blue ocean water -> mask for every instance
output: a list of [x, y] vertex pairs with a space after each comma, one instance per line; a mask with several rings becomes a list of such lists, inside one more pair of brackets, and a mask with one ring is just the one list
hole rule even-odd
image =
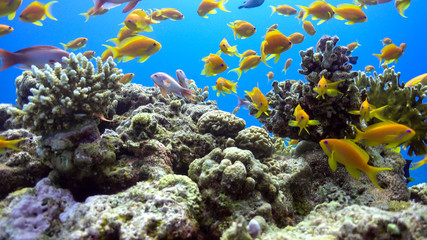
[[[145, 36], [155, 39], [162, 44], [162, 49], [143, 63], [139, 63], [135, 60], [117, 65], [126, 73], [135, 73], [135, 77], [131, 82], [153, 87], [150, 75], [159, 71], [174, 75], [176, 69], [184, 70], [188, 78], [194, 79], [200, 88], [215, 85], [216, 79], [220, 76], [230, 80], [237, 80], [237, 74], [225, 72], [217, 76], [207, 77], [200, 74], [204, 65], [202, 58], [218, 51], [220, 41], [225, 37], [231, 45], [237, 45], [240, 54], [249, 48], [259, 52], [261, 43], [267, 28], [274, 24], [278, 24], [278, 29], [287, 36], [295, 32], [303, 33], [306, 37], [304, 42], [283, 53], [279, 62], [275, 65], [272, 60], [268, 62], [273, 68], [268, 68], [262, 63], [256, 68], [242, 74], [238, 84], [238, 94], [243, 97], [245, 90], [250, 91], [258, 85], [262, 92], [266, 93], [271, 90], [271, 84], [267, 83], [266, 72], [273, 71], [275, 75], [274, 79], [280, 81], [287, 79], [305, 80], [298, 72], [300, 60], [299, 51], [316, 45], [319, 38], [324, 35], [336, 35], [340, 37], [339, 45], [345, 45], [357, 41], [362, 45], [352, 53], [360, 58], [352, 70], [364, 70], [365, 65], [374, 65], [381, 74], [382, 69], [378, 69], [378, 60], [372, 53], [380, 53], [383, 46], [380, 40], [389, 36], [397, 46], [403, 42], [407, 44], [406, 51], [395, 66], [397, 71], [401, 72], [401, 81], [406, 82], [414, 77], [427, 72], [425, 61], [426, 34], [427, 19], [424, 14], [427, 7], [427, 0], [414, 0], [404, 14], [409, 18], [400, 17], [394, 5], [394, 1], [376, 6], [371, 6], [363, 10], [368, 18], [368, 22], [352, 25], [344, 25], [345, 21], [333, 19], [318, 26], [313, 22], [317, 32], [315, 36], [308, 36], [302, 28], [302, 24], [293, 16], [272, 15], [270, 5], [288, 4], [298, 9], [296, 5], [308, 6], [314, 0], [283, 0], [279, 1], [267, 0], [261, 7], [249, 9], [238, 9], [244, 0], [231, 0], [225, 6], [231, 13], [218, 10], [218, 14], [208, 14], [208, 19], [197, 16], [197, 8], [202, 0], [143, 0], [136, 6], [145, 10], [168, 7], [177, 9], [182, 12], [185, 18], [179, 22], [169, 20], [153, 25], [154, 31], [144, 33]], [[0, 38], [0, 47], [11, 52], [36, 45], [50, 45], [61, 47], [60, 42], [66, 43], [79, 37], [85, 37], [89, 39], [86, 47], [74, 52], [82, 52], [93, 49], [99, 57], [105, 48], [102, 44], [113, 44], [105, 41], [115, 37], [127, 15], [122, 13], [123, 6], [114, 8], [104, 15], [90, 18], [88, 22], [78, 14], [86, 12], [93, 4], [91, 0], [60, 0], [52, 6], [52, 14], [58, 21], [47, 18], [42, 27], [19, 21], [17, 16], [11, 22], [5, 17], [0, 18], [0, 24], [7, 24], [15, 29], [13, 33]], [[14, 103], [16, 98], [14, 79], [23, 72], [15, 67], [0, 72], [1, 86], [0, 103]], [[257, 28], [257, 32], [249, 39], [234, 39], [232, 30], [226, 24], [237, 20], [244, 20], [250, 22]], [[216, 100], [220, 109], [231, 112], [237, 104], [237, 98], [233, 95], [217, 97], [215, 92], [210, 88], [209, 100]], [[410, 173], [415, 180], [408, 185], [427, 182], [427, 166], [423, 166]], [[246, 120], [247, 126], [255, 125], [260, 126], [259, 122], [245, 110], [241, 109], [237, 115]], [[238, 67], [239, 58], [221, 55], [230, 69]], [[293, 62], [286, 75], [281, 71], [287, 58], [292, 58]], [[335, 6], [344, 2], [351, 3], [351, 0], [330, 0], [327, 2]], [[33, 1], [24, 0], [16, 15]], [[412, 158], [404, 154], [405, 159], [421, 160], [422, 156]]]

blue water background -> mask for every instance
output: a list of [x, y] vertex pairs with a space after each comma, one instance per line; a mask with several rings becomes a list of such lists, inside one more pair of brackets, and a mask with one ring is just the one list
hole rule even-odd
[[[400, 81], [406, 82], [414, 77], [427, 72], [425, 60], [426, 52], [426, 32], [427, 20], [426, 16], [427, 0], [413, 0], [410, 6], [405, 13], [408, 18], [401, 17], [395, 8], [394, 1], [364, 9], [369, 21], [365, 23], [345, 26], [345, 21], [333, 19], [318, 26], [317, 21], [312, 21], [317, 31], [316, 36], [308, 36], [302, 28], [302, 24], [293, 16], [272, 15], [270, 5], [288, 4], [296, 8], [296, 4], [310, 6], [311, 0], [285, 1], [266, 0], [261, 7], [250, 9], [237, 9], [244, 0], [230, 0], [225, 7], [232, 12], [224, 12], [220, 10], [207, 19], [197, 16], [197, 8], [202, 0], [144, 0], [136, 6], [145, 10], [166, 7], [176, 8], [184, 14], [184, 20], [178, 21], [167, 20], [153, 26], [154, 31], [144, 33], [145, 36], [155, 39], [162, 44], [162, 49], [143, 63], [139, 63], [135, 60], [117, 65], [126, 73], [133, 72], [136, 78], [131, 82], [153, 87], [150, 75], [159, 71], [174, 75], [176, 69], [183, 69], [189, 79], [194, 79], [199, 87], [213, 86], [219, 76], [232, 80], [237, 80], [237, 74], [225, 72], [217, 76], [209, 77], [200, 75], [204, 65], [202, 58], [219, 50], [218, 44], [225, 37], [231, 45], [237, 45], [240, 53], [248, 49], [256, 50], [259, 55], [260, 45], [267, 28], [273, 24], [279, 24], [278, 29], [287, 36], [295, 32], [301, 32], [306, 36], [305, 41], [282, 54], [279, 62], [275, 65], [271, 59], [268, 64], [273, 68], [268, 68], [262, 63], [255, 69], [243, 74], [238, 83], [238, 93], [242, 98], [245, 90], [249, 91], [258, 84], [262, 92], [266, 93], [271, 90], [271, 84], [267, 83], [266, 73], [272, 70], [275, 74], [275, 80], [282, 81], [286, 79], [304, 80], [304, 76], [299, 74], [300, 60], [299, 51], [314, 46], [323, 34], [340, 36], [339, 45], [346, 45], [357, 40], [362, 45], [352, 53], [360, 58], [352, 70], [364, 70], [365, 65], [374, 65], [381, 74], [382, 69], [378, 69], [378, 59], [371, 53], [380, 53], [383, 46], [380, 40], [389, 36], [397, 46], [403, 42], [407, 44], [406, 51], [396, 65], [396, 70], [402, 73]], [[93, 17], [85, 24], [85, 18], [79, 14], [87, 11], [93, 4], [91, 0], [60, 0], [52, 6], [52, 13], [58, 20], [45, 19], [42, 27], [19, 21], [18, 16], [10, 22], [6, 17], [0, 18], [0, 23], [10, 25], [15, 29], [13, 33], [0, 38], [0, 48], [13, 51], [36, 45], [50, 45], [61, 47], [60, 42], [65, 43], [79, 37], [85, 37], [89, 39], [86, 47], [77, 51], [94, 50], [99, 57], [105, 49], [102, 44], [113, 44], [105, 41], [115, 37], [127, 15], [121, 12], [124, 5], [112, 9], [105, 15]], [[22, 71], [14, 67], [0, 72], [1, 85], [0, 103], [14, 103], [16, 98], [14, 80]], [[226, 24], [236, 20], [246, 20], [256, 26], [258, 32], [248, 39], [234, 39], [232, 30]], [[217, 97], [215, 92], [210, 88], [209, 100], [217, 100], [220, 110], [232, 112], [237, 103], [237, 98], [233, 95]], [[427, 165], [411, 172], [411, 177], [416, 179], [410, 185], [427, 182]], [[255, 125], [260, 126], [259, 122], [248, 114], [248, 110], [241, 109], [236, 115], [246, 120], [247, 126]], [[239, 58], [221, 55], [230, 69], [238, 67]], [[293, 63], [286, 76], [281, 71], [287, 58], [293, 58]], [[18, 11], [17, 15], [33, 1], [24, 0]], [[334, 6], [344, 2], [351, 3], [351, 0], [328, 0]], [[411, 158], [404, 154], [407, 159], [421, 160], [422, 156]]]

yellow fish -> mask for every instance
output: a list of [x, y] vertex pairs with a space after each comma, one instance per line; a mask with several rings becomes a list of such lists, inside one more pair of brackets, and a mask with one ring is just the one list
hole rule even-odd
[[381, 51], [381, 54], [372, 54], [377, 57], [378, 57], [380, 62], [379, 65], [381, 65], [382, 60], [385, 60], [385, 64], [389, 64], [393, 62], [394, 60], [397, 64], [398, 60], [398, 58], [402, 56], [406, 48], [406, 44], [404, 43], [400, 43], [402, 44], [398, 47], [394, 44], [390, 44], [385, 46]]
[[89, 60], [93, 58], [95, 54], [95, 51], [86, 51], [83, 53], [83, 57], [84, 56]]
[[376, 177], [379, 172], [387, 170], [393, 170], [390, 168], [384, 168], [374, 167], [367, 164], [370, 158], [368, 154], [361, 148], [354, 143], [349, 140], [343, 139], [324, 139], [319, 142], [321, 147], [325, 153], [328, 157], [328, 163], [330, 167], [333, 171], [336, 171], [338, 162], [344, 165], [349, 173], [356, 179], [359, 179], [362, 171], [367, 175], [372, 182], [377, 188], [382, 189], [379, 185]]
[[294, 8], [288, 5], [280, 5], [276, 7], [272, 6], [270, 6], [272, 9], [272, 16], [277, 10], [278, 14], [279, 15], [287, 15], [285, 16], [295, 15], [297, 12], [298, 11]]
[[153, 19], [152, 19], [150, 15], [145, 11], [141, 9], [136, 9], [131, 12], [130, 12], [126, 18], [124, 23], [126, 27], [132, 30], [137, 31], [143, 31], [152, 32], [153, 30], [152, 26], [149, 25], [153, 24], [158, 23], [160, 22]]
[[409, 87], [407, 86], [414, 86], [419, 83], [424, 84], [422, 85], [426, 85], [427, 83], [427, 73], [420, 75], [408, 81], [405, 85], [405, 86]]
[[365, 14], [360, 8], [359, 6], [354, 5], [346, 3], [345, 3], [338, 5], [337, 8], [336, 8], [332, 6], [333, 9], [335, 13], [336, 13], [335, 18], [341, 20], [347, 20], [349, 21], [344, 24], [350, 25], [355, 23], [359, 23], [366, 22], [367, 18]]
[[113, 54], [113, 52], [109, 49], [107, 49], [102, 53], [101, 58], [102, 62], [108, 61], [107, 60], [109, 56], [114, 57]]
[[404, 11], [409, 7], [411, 0], [395, 0], [395, 6], [401, 16], [406, 18], [406, 16], [404, 16]]
[[20, 6], [22, 4], [22, 0], [1, 0], [0, 3], [0, 17], [8, 16], [9, 21], [10, 20], [14, 19], [15, 15], [16, 15], [16, 11]]
[[16, 145], [21, 141], [26, 140], [24, 139], [10, 140], [6, 140], [6, 138], [2, 136], [0, 136], [0, 153], [3, 153], [5, 150], [5, 148], [10, 148], [18, 151], [22, 151], [22, 149], [19, 149]]
[[200, 4], [197, 11], [198, 15], [202, 17], [207, 18], [206, 14], [215, 14], [217, 13], [215, 9], [216, 8], [218, 8], [222, 10], [222, 11], [229, 12], [225, 7], [225, 4], [229, 1], [227, 0], [221, 0], [217, 2], [213, 0], [203, 0]]
[[295, 33], [294, 33], [288, 36], [289, 40], [293, 43], [291, 44], [299, 44], [303, 42], [305, 38], [304, 35], [298, 32], [297, 32]]
[[365, 73], [369, 73], [375, 70], [375, 67], [371, 65], [367, 65], [365, 68]]
[[392, 43], [392, 39], [385, 37], [384, 39], [380, 40], [383, 44], [384, 45], [388, 45]]
[[120, 83], [125, 84], [130, 83], [133, 78], [135, 74], [133, 73], [128, 73], [124, 75], [119, 81]]
[[244, 59], [245, 58], [252, 55], [256, 55], [257, 54], [256, 51], [252, 50], [248, 49], [250, 50], [246, 50], [243, 54], [241, 54], [239, 62], [243, 59], [242, 58]]
[[230, 45], [226, 39], [224, 38], [220, 43], [220, 50], [216, 53], [219, 57], [220, 56], [222, 52], [223, 53], [230, 56], [237, 55], [235, 56], [240, 57], [240, 53], [239, 55], [237, 48], [237, 45], [233, 46], [230, 46]]
[[308, 7], [297, 5], [305, 12], [302, 18], [303, 22], [309, 14], [312, 14], [312, 20], [322, 19], [319, 21], [317, 25], [319, 25], [325, 21], [329, 20], [329, 19], [333, 18], [335, 13], [332, 6], [324, 1], [315, 1]]
[[286, 75], [287, 71], [291, 65], [293, 60], [291, 59], [293, 58], [289, 58], [285, 63], [284, 70], [283, 68], [282, 73], [284, 71]]
[[4, 36], [10, 33], [14, 30], [13, 28], [7, 25], [0, 24], [0, 37]]
[[274, 73], [271, 71], [267, 73], [268, 82], [274, 78]]
[[362, 45], [357, 42], [354, 42], [349, 44], [345, 47], [347, 47], [347, 51], [350, 51], [351, 52], [359, 46], [360, 46]]
[[374, 117], [382, 121], [386, 121], [380, 114], [388, 105], [382, 106], [384, 107], [376, 108], [374, 106], [368, 103], [367, 98], [366, 98], [364, 102], [361, 104], [360, 109], [361, 110], [357, 110], [349, 111], [350, 114], [360, 115], [361, 116], [360, 121], [365, 120], [366, 123], [372, 119]]
[[219, 98], [220, 94], [220, 93], [224, 96], [225, 96], [224, 92], [230, 95], [232, 90], [234, 93], [238, 93], [236, 91], [237, 83], [231, 81], [223, 78], [221, 77], [219, 77], [216, 82], [216, 85], [212, 87], [214, 89], [212, 90], [217, 90], [217, 95]]
[[158, 18], [160, 17], [160, 19], [154, 19], [157, 20], [164, 20], [168, 19], [175, 20], [180, 20], [184, 19], [184, 15], [179, 11], [173, 8], [162, 8], [164, 9], [157, 10], [149, 15], [153, 16], [153, 13], [157, 13], [154, 16]]
[[232, 29], [234, 34], [234, 38], [236, 39], [236, 34], [237, 36], [237, 38], [245, 39], [251, 36], [256, 32], [256, 28], [251, 24], [248, 22], [240, 20], [237, 20], [233, 22], [226, 25], [228, 26]]
[[94, 7], [92, 7], [85, 13], [78, 14], [84, 16], [85, 18], [85, 22], [87, 22], [91, 16], [103, 15], [104, 14], [108, 12], [110, 10], [102, 7], [101, 7], [99, 11], [98, 11], [94, 14], [91, 15], [90, 13], [94, 11]]
[[85, 46], [88, 40], [89, 39], [82, 37], [80, 37], [78, 38], [67, 43], [68, 44], [60, 43], [60, 44], [64, 46], [64, 50], [71, 49], [71, 50], [75, 50], [81, 48]]
[[427, 163], [427, 155], [425, 156], [423, 156], [425, 157], [421, 160], [412, 164], [412, 168], [410, 168], [410, 170], [414, 170], [422, 166]]
[[43, 20], [47, 17], [46, 16], [56, 21], [57, 19], [52, 16], [50, 8], [52, 4], [57, 3], [57, 1], [52, 1], [48, 3], [45, 5], [37, 1], [34, 1], [28, 6], [22, 12], [19, 17], [20, 20], [24, 22], [32, 23], [36, 25], [40, 26], [44, 25], [39, 20]]
[[134, 36], [136, 37], [131, 37], [124, 40], [120, 45], [116, 47], [112, 47], [107, 45], [102, 45], [111, 50], [114, 59], [119, 59], [119, 61], [123, 60], [123, 62], [127, 62], [137, 57], [141, 58], [137, 61], [141, 63], [146, 61], [149, 57], [157, 52], [161, 49], [161, 44], [153, 39], [143, 36]]
[[260, 117], [262, 113], [266, 113], [264, 114], [268, 116], [268, 102], [264, 94], [262, 94], [262, 93], [258, 87], [254, 87], [252, 91], [251, 92], [245, 91], [245, 93], [246, 93], [251, 97], [252, 103], [258, 110], [258, 111], [255, 116], [256, 119]]
[[257, 67], [261, 61], [261, 57], [257, 55], [252, 55], [245, 58], [239, 63], [239, 67], [231, 70], [228, 72], [236, 72], [238, 75], [238, 80], [239, 80], [243, 71], [246, 73], [249, 69], [253, 69]]
[[[280, 57], [280, 54], [288, 50], [292, 47], [292, 42], [284, 35], [278, 30], [272, 30], [274, 31], [267, 32], [265, 36], [265, 40], [261, 43], [261, 58], [263, 62], [264, 62], [266, 66], [271, 67], [267, 64], [266, 60], [268, 60], [274, 57], [275, 57], [275, 63], [277, 63]], [[266, 56], [271, 55], [268, 57]]]
[[342, 80], [335, 82], [331, 82], [327, 80], [323, 75], [316, 87], [313, 88], [314, 91], [318, 93], [318, 97], [317, 95], [316, 98], [322, 97], [322, 99], [325, 99], [325, 94], [329, 96], [330, 97], [334, 97], [338, 95], [336, 94], [343, 94], [343, 93], [337, 90], [338, 84], [346, 80]]
[[313, 125], [318, 125], [321, 123], [317, 120], [311, 120], [310, 121], [309, 116], [301, 107], [299, 103], [298, 106], [295, 108], [293, 116], [294, 115], [296, 119], [297, 120], [290, 120], [289, 122], [289, 126], [295, 127], [299, 127], [301, 129], [300, 130], [298, 134], [299, 136], [300, 134], [303, 129], [309, 134], [310, 134], [308, 130], [307, 129], [308, 126]]
[[308, 35], [313, 36], [316, 34], [316, 31], [313, 25], [310, 21], [304, 21], [303, 24], [303, 28]]
[[120, 44], [124, 39], [131, 37], [137, 36], [137, 35], [139, 31], [135, 31], [131, 29], [127, 28], [129, 27], [123, 26], [119, 31], [117, 35], [117, 38], [115, 38], [107, 40], [113, 42], [116, 46]]
[[212, 52], [209, 56], [202, 58], [202, 62], [203, 60], [205, 63], [204, 68], [201, 73], [201, 75], [206, 75], [207, 77], [212, 76], [214, 76], [225, 71], [228, 67], [221, 57], [215, 54], [212, 54]]
[[363, 140], [365, 145], [370, 146], [374, 146], [386, 143], [386, 148], [394, 148], [411, 139], [416, 133], [414, 130], [404, 125], [400, 124], [390, 121], [386, 121], [371, 125], [365, 128], [363, 132], [358, 129], [354, 126], [356, 133], [356, 137], [352, 140], [356, 142]]

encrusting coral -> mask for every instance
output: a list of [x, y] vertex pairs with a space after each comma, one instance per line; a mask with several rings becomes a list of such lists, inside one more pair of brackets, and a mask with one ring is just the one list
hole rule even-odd
[[97, 118], [94, 114], [105, 114], [110, 105], [114, 104], [115, 95], [120, 88], [122, 84], [118, 82], [123, 76], [120, 70], [115, 69], [116, 65], [111, 58], [103, 64], [100, 58], [96, 59], [97, 68], [81, 54], [75, 55], [72, 52], [68, 58], [64, 58], [65, 67], [64, 68], [58, 63], [55, 64], [53, 69], [47, 65], [45, 70], [32, 66], [31, 71], [25, 71], [21, 76], [16, 79], [17, 91], [17, 108], [10, 108], [9, 113], [14, 116], [14, 121], [19, 122], [36, 134], [47, 135], [63, 131], [67, 131], [78, 125]]

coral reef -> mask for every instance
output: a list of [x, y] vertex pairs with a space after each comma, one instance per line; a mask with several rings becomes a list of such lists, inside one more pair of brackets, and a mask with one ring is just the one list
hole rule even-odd
[[[427, 105], [422, 101], [426, 98], [427, 90], [427, 86], [423, 86], [422, 84], [418, 84], [412, 87], [408, 87], [404, 86], [404, 83], [399, 83], [400, 73], [396, 73], [394, 70], [394, 66], [390, 67], [383, 65], [384, 69], [383, 73], [378, 75], [375, 71], [373, 76], [368, 76], [362, 72], [359, 73], [355, 80], [356, 86], [363, 90], [363, 94], [368, 96], [370, 104], [379, 107], [387, 105], [389, 106], [382, 111], [383, 118], [391, 120], [407, 126], [415, 130], [416, 134], [411, 140], [404, 144], [404, 146], [409, 146], [408, 154], [412, 156], [413, 154], [421, 156], [427, 154], [427, 137], [427, 123], [425, 120], [427, 117]], [[385, 96], [394, 96], [392, 97], [383, 97]]]
[[261, 235], [261, 239], [333, 239], [423, 239], [427, 238], [427, 221], [425, 217], [427, 214], [427, 206], [413, 204], [408, 208], [400, 212], [391, 212], [372, 207], [354, 205], [348, 206], [344, 206], [337, 202], [332, 202], [318, 205], [304, 220], [294, 227], [290, 226], [278, 231], [271, 231]]
[[216, 110], [218, 111], [211, 111], [204, 114], [198, 119], [197, 125], [199, 132], [204, 133], [210, 133], [215, 136], [236, 137], [239, 131], [245, 128], [246, 123], [243, 119], [239, 118], [232, 114], [224, 111]]
[[239, 132], [236, 138], [236, 146], [241, 149], [250, 150], [254, 155], [258, 159], [262, 158], [269, 157], [273, 154], [275, 149], [273, 143], [273, 139], [269, 135], [267, 131], [262, 128], [254, 126], [250, 127], [240, 131]]
[[425, 205], [427, 205], [427, 183], [422, 183], [417, 185], [416, 185], [409, 188], [411, 201], [412, 200], [416, 200], [414, 201], [420, 202]]
[[63, 131], [69, 130], [78, 125], [83, 124], [96, 118], [95, 114], [105, 114], [109, 106], [113, 104], [116, 92], [120, 89], [121, 84], [118, 82], [123, 75], [120, 70], [115, 69], [116, 65], [111, 59], [103, 64], [99, 57], [96, 61], [97, 69], [84, 57], [80, 54], [76, 55], [70, 54], [69, 58], [64, 58], [65, 68], [59, 64], [55, 64], [54, 69], [48, 67], [43, 71], [34, 66], [32, 67], [31, 71], [26, 71], [16, 79], [17, 93], [17, 108], [10, 108], [9, 113], [14, 116], [13, 122], [22, 123], [24, 127], [28, 128], [34, 133], [43, 135], [47, 135]]

